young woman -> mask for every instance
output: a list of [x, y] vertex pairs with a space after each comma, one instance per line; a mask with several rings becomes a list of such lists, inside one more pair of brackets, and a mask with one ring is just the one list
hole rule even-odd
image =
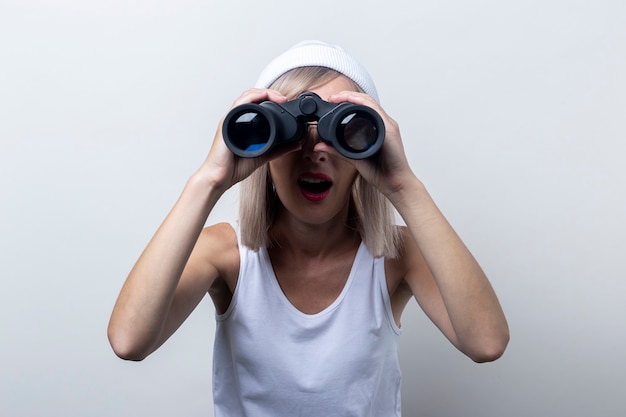
[[[301, 141], [279, 147], [257, 158], [238, 158], [225, 145], [220, 125], [206, 161], [190, 178], [181, 195], [128, 276], [114, 308], [107, 333], [115, 353], [123, 359], [142, 360], [164, 343], [209, 292], [217, 310], [213, 384], [216, 416], [400, 416], [400, 372], [397, 351], [401, 313], [412, 296], [453, 345], [476, 362], [494, 361], [504, 353], [509, 337], [506, 319], [487, 277], [440, 211], [407, 162], [398, 126], [379, 105], [375, 86], [364, 68], [339, 47], [315, 41], [298, 44], [271, 62], [262, 74], [256, 88], [244, 92], [233, 105], [266, 101], [284, 103], [304, 92], [313, 92], [329, 103], [351, 103], [368, 106], [382, 116], [386, 133], [382, 149], [375, 157], [358, 160], [344, 158], [329, 143], [319, 140], [315, 123], [309, 124]], [[240, 218], [237, 225], [223, 223], [205, 227], [205, 220], [225, 190], [241, 182]], [[407, 226], [393, 226], [393, 208], [401, 215]]]

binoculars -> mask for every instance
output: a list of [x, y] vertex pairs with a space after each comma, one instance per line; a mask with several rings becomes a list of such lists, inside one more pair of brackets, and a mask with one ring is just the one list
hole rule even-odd
[[269, 101], [239, 105], [228, 113], [223, 124], [223, 136], [226, 144], [233, 153], [241, 157], [252, 158], [262, 155], [279, 145], [300, 141], [307, 133], [309, 124], [317, 121], [317, 132], [322, 141], [329, 143], [342, 155], [351, 159], [365, 159], [377, 153], [381, 148], [385, 135], [384, 122], [378, 113], [369, 107], [347, 102], [336, 104], [322, 100], [316, 93], [306, 92], [299, 95], [296, 99], [280, 104]]

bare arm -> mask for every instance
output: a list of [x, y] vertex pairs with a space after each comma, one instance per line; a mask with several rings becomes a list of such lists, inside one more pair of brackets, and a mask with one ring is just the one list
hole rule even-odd
[[509, 334], [507, 322], [493, 288], [479, 265], [440, 211], [424, 186], [410, 169], [403, 147], [398, 126], [373, 99], [363, 94], [350, 92], [345, 92], [332, 97], [329, 101], [348, 101], [369, 106], [377, 110], [384, 119], [387, 132], [380, 159], [353, 161], [356, 167], [364, 178], [386, 195], [407, 224], [408, 230], [405, 234], [404, 261], [407, 266], [405, 280], [422, 308], [453, 344], [473, 360], [479, 362], [494, 360], [501, 356], [508, 344]]
[[492, 287], [480, 266], [441, 213], [421, 183], [415, 178], [414, 183], [401, 195], [396, 195], [395, 205], [407, 224], [409, 234], [405, 240], [409, 263], [409, 268], [405, 278], [419, 304], [452, 343], [460, 350], [476, 362], [483, 362], [495, 360], [503, 354], [509, 339], [508, 325], [496, 295]]
[[[189, 181], [177, 202], [141, 255], [125, 282], [113, 310], [109, 324], [108, 333], [110, 342], [117, 355], [125, 359], [141, 360], [157, 348], [168, 335], [162, 335], [167, 320], [181, 323], [189, 313], [200, 301], [217, 275], [217, 270], [212, 265], [198, 261], [189, 265], [189, 271], [183, 285], [179, 285], [183, 271], [199, 236], [208, 214], [221, 194], [206, 185], [195, 175]], [[173, 304], [175, 297], [178, 302]]]
[[[188, 181], [178, 200], [141, 255], [124, 283], [113, 310], [108, 327], [108, 336], [115, 353], [124, 359], [141, 360], [158, 348], [180, 325], [201, 300], [218, 277], [223, 277], [225, 271], [233, 268], [228, 262], [238, 262], [238, 257], [227, 256], [237, 247], [233, 242], [233, 232], [229, 227], [215, 226], [202, 232], [206, 219], [220, 197], [229, 188], [249, 175], [260, 166], [272, 158], [279, 156], [279, 152], [252, 159], [242, 159], [235, 156], [227, 149], [222, 137], [220, 125], [208, 156], [200, 168]], [[278, 102], [285, 101], [285, 97], [273, 91], [253, 89], [244, 93], [233, 105], [270, 100]], [[294, 148], [278, 151], [284, 154]]]

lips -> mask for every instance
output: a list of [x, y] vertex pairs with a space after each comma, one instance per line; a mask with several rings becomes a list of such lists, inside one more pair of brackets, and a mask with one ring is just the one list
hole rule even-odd
[[332, 179], [325, 175], [317, 173], [307, 173], [300, 176], [297, 181], [300, 190], [303, 196], [308, 200], [314, 202], [322, 201], [329, 193], [330, 189], [332, 186]]

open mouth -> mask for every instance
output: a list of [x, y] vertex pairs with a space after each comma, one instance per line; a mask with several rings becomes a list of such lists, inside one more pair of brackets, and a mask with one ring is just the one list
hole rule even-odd
[[306, 175], [298, 179], [297, 182], [304, 197], [311, 201], [320, 201], [326, 197], [332, 185], [332, 181], [328, 177], [318, 174], [313, 175]]

